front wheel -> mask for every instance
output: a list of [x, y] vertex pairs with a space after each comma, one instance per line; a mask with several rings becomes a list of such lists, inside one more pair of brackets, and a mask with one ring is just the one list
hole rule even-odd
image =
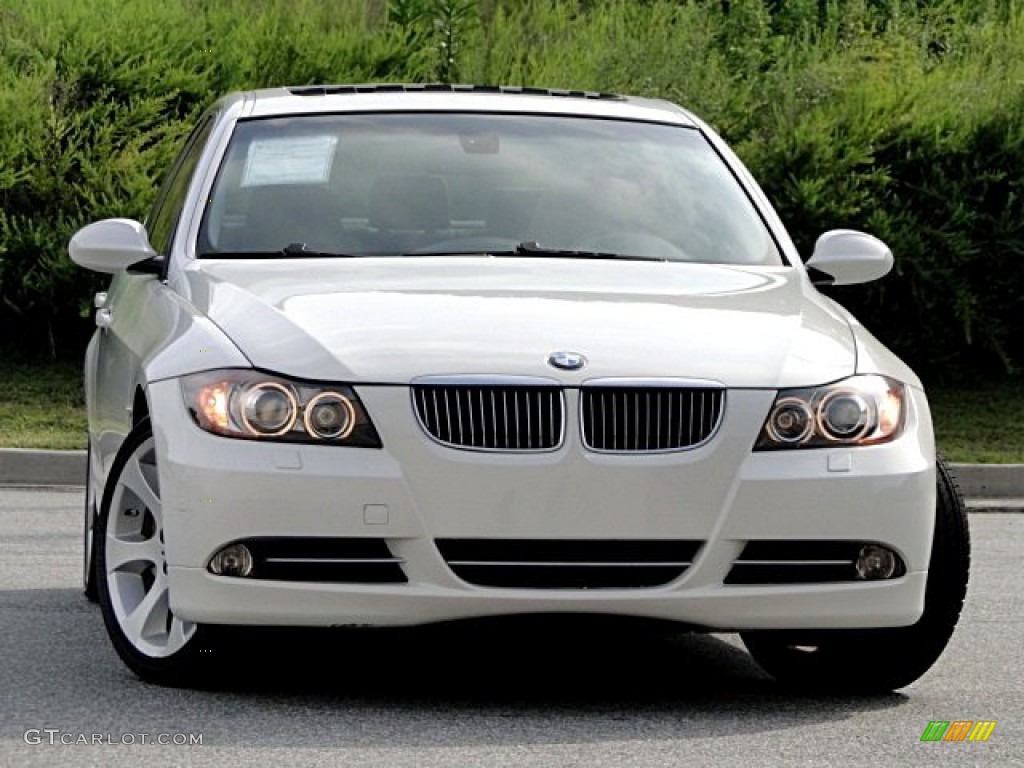
[[866, 630], [762, 631], [741, 633], [744, 643], [757, 663], [782, 683], [805, 689], [875, 693], [901, 688], [917, 680], [935, 663], [947, 645], [958, 620], [966, 593], [969, 574], [970, 546], [966, 508], [945, 461], [939, 457], [936, 469], [937, 493], [935, 527], [926, 588], [924, 613], [912, 626]]
[[95, 574], [103, 620], [115, 650], [128, 667], [145, 680], [162, 684], [191, 683], [200, 653], [210, 653], [210, 628], [181, 619], [170, 608], [164, 538], [164, 522], [153, 434], [148, 420], [142, 422], [129, 434], [112, 468], [95, 528]]

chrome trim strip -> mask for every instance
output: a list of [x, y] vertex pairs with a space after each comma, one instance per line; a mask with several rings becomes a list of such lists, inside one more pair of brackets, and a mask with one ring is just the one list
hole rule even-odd
[[339, 564], [343, 565], [356, 564], [400, 564], [406, 561], [402, 558], [391, 557], [387, 558], [302, 558], [280, 557], [270, 557], [262, 559], [263, 563], [315, 564]]
[[853, 565], [855, 560], [848, 560], [738, 560], [734, 561], [734, 565], [752, 565], [775, 566], [809, 566], [832, 565]]
[[592, 567], [596, 568], [617, 567], [689, 567], [693, 563], [688, 561], [670, 562], [653, 561], [649, 562], [603, 562], [599, 561], [575, 562], [549, 561], [486, 561], [464, 560], [447, 560], [448, 565], [455, 566], [470, 566], [493, 567], [513, 566], [518, 567]]
[[653, 389], [657, 388], [680, 389], [727, 389], [726, 385], [720, 381], [690, 378], [654, 377], [647, 378], [617, 377], [604, 377], [585, 380], [578, 386], [582, 389], [591, 387]]
[[410, 381], [410, 387], [422, 385], [435, 386], [482, 386], [505, 387], [530, 386], [537, 387], [563, 387], [557, 379], [547, 377], [506, 375], [476, 374], [457, 374], [455, 375], [429, 375], [417, 377]]

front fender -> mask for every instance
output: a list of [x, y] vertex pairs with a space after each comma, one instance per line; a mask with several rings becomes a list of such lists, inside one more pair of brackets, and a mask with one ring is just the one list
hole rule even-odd
[[165, 287], [165, 296], [170, 309], [168, 315], [169, 323], [164, 336], [160, 343], [153, 346], [143, 361], [143, 380], [146, 386], [154, 382], [212, 369], [251, 367], [251, 362], [215, 323], [200, 313], [189, 303], [180, 296]]

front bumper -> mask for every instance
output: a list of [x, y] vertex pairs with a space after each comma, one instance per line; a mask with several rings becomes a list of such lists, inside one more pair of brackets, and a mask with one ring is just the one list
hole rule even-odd
[[[172, 611], [183, 618], [204, 623], [290, 625], [401, 625], [507, 614], [566, 612], [615, 614], [666, 619], [715, 630], [903, 626], [914, 622], [922, 612], [935, 506], [934, 459], [930, 422], [923, 394], [911, 389], [906, 433], [894, 443], [860, 449], [751, 453], [750, 448], [775, 394], [770, 391], [731, 391], [723, 427], [710, 443], [693, 451], [643, 456], [592, 454], [584, 450], [570, 425], [565, 444], [556, 452], [521, 455], [473, 453], [436, 445], [418, 428], [405, 387], [361, 387], [358, 392], [383, 439], [384, 450], [273, 444], [219, 438], [198, 430], [185, 411], [177, 381], [154, 383], [149, 393], [159, 461]], [[702, 546], [692, 564], [681, 577], [661, 586], [629, 589], [532, 589], [476, 586], [457, 578], [434, 543], [439, 539], [699, 540]], [[362, 537], [382, 540], [400, 561], [407, 583], [379, 584], [260, 580], [215, 576], [206, 569], [211, 555], [230, 542], [259, 537]], [[746, 585], [725, 584], [725, 578], [748, 541], [779, 540], [879, 541], [897, 552], [907, 567], [904, 575], [887, 581]]]

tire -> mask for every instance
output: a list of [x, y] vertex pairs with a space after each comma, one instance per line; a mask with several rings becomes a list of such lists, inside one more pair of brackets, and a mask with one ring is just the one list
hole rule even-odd
[[99, 602], [95, 563], [95, 552], [93, 532], [96, 521], [94, 490], [91, 480], [91, 442], [87, 447], [87, 459], [85, 483], [83, 548], [83, 582], [84, 594], [89, 601], [95, 603]]
[[155, 443], [149, 420], [143, 420], [127, 437], [114, 463], [107, 483], [95, 532], [95, 572], [100, 606], [107, 631], [114, 648], [125, 664], [143, 680], [164, 685], [194, 685], [199, 680], [201, 659], [211, 658], [212, 628], [181, 620], [170, 611], [163, 540], [163, 521], [156, 467]]
[[781, 631], [761, 631], [741, 633], [744, 643], [757, 663], [781, 683], [799, 689], [836, 692], [879, 693], [901, 688], [917, 680], [935, 663], [945, 648], [957, 623], [966, 594], [969, 575], [970, 547], [967, 513], [962, 497], [945, 461], [939, 457], [936, 469], [937, 493], [935, 527], [926, 587], [924, 611], [920, 619], [912, 626], [861, 630]]

